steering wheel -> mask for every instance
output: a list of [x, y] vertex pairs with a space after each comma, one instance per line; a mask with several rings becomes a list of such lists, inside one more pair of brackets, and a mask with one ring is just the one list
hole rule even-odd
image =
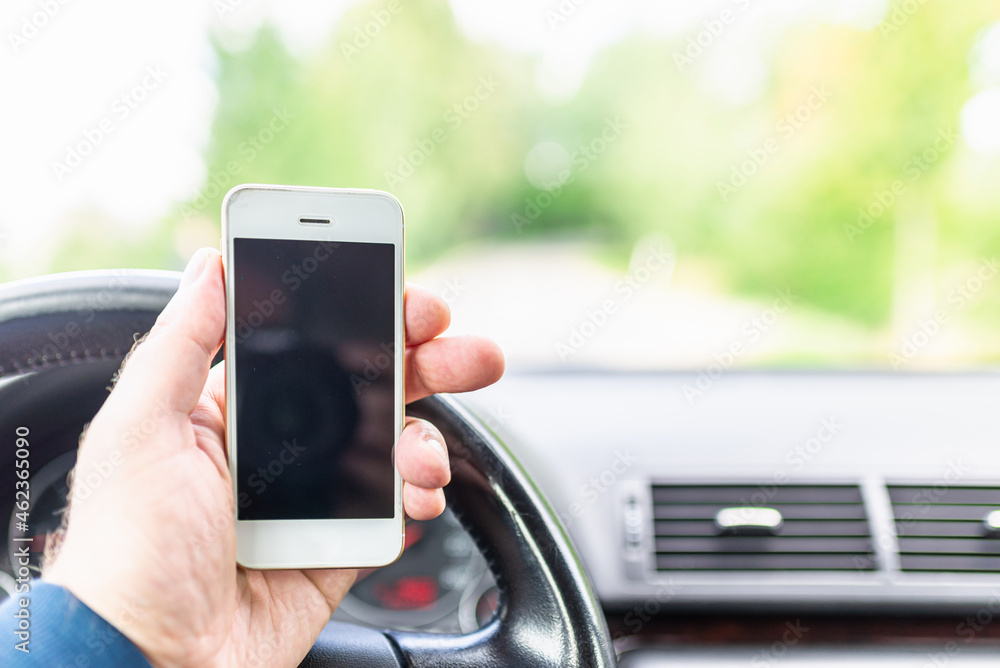
[[[452, 481], [445, 491], [448, 504], [481, 550], [495, 578], [500, 595], [496, 614], [482, 629], [460, 636], [372, 629], [343, 623], [329, 623], [301, 665], [311, 667], [354, 665], [395, 668], [433, 666], [479, 668], [484, 666], [543, 667], [587, 666], [601, 668], [617, 665], [604, 616], [567, 534], [544, 499], [506, 447], [453, 398], [436, 395], [408, 405], [408, 413], [434, 422], [444, 435], [451, 453]], [[18, 425], [31, 425], [34, 444], [51, 439], [75, 443], [83, 425], [93, 417], [106, 396], [111, 377], [139, 334], [146, 333], [179, 285], [180, 273], [120, 270], [63, 274], [0, 285], [0, 430], [7, 435]], [[50, 461], [63, 452], [48, 452]]]

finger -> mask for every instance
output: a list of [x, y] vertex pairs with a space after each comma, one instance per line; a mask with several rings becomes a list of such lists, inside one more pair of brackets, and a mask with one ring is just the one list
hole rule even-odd
[[190, 422], [198, 437], [196, 441], [198, 445], [215, 463], [221, 476], [228, 481], [228, 468], [227, 445], [225, 435], [226, 416], [225, 405], [225, 372], [224, 363], [220, 363], [210, 370], [201, 399], [196, 407], [190, 414]]
[[226, 380], [225, 375], [226, 363], [224, 360], [210, 369], [205, 385], [203, 394], [206, 401], [213, 405], [221, 415], [225, 416], [226, 401]]
[[[322, 595], [328, 608], [325, 614], [325, 618], [318, 619], [320, 629], [324, 626], [356, 580], [358, 572], [356, 569], [307, 569], [300, 571], [316, 588]], [[317, 637], [314, 632], [313, 637]]]
[[442, 488], [450, 482], [451, 475], [448, 455], [444, 443], [444, 439], [440, 432], [430, 422], [408, 417], [396, 449], [396, 466], [405, 482], [422, 488], [431, 489]]
[[497, 344], [486, 338], [474, 336], [461, 336], [435, 339], [406, 350], [406, 403], [411, 402], [438, 392], [462, 392], [476, 390], [496, 382], [504, 372], [504, 357]]
[[196, 252], [185, 271], [181, 286], [157, 319], [150, 333], [131, 355], [114, 391], [153, 403], [155, 398], [161, 398], [169, 409], [187, 414], [195, 407], [205, 383], [212, 359], [221, 344], [225, 329], [225, 300], [220, 252], [211, 248], [204, 248]]
[[[421, 286], [408, 283], [405, 298], [406, 346], [413, 346], [423, 344], [445, 331], [450, 323], [450, 310], [445, 302]], [[225, 412], [225, 392], [224, 363], [212, 368], [205, 391], [216, 401], [220, 411]], [[502, 374], [502, 353], [501, 356], [501, 369], [499, 373]]]
[[404, 302], [404, 308], [406, 339], [406, 346], [418, 345], [430, 340], [444, 332], [450, 324], [451, 315], [448, 305], [441, 299], [423, 287], [412, 284], [407, 284]]
[[404, 482], [403, 491], [403, 499], [404, 511], [411, 519], [426, 521], [438, 517], [444, 510], [446, 505], [443, 490], [439, 489], [427, 489], [410, 484]]
[[[155, 431], [164, 420], [177, 415], [187, 416], [196, 406], [208, 375], [212, 358], [221, 344], [225, 328], [225, 301], [220, 253], [216, 250], [204, 247], [193, 256], [187, 267], [179, 289], [158, 317], [150, 333], [128, 356], [111, 394], [92, 425], [91, 431], [98, 429], [118, 430], [130, 448]], [[114, 441], [105, 434], [104, 442]]]

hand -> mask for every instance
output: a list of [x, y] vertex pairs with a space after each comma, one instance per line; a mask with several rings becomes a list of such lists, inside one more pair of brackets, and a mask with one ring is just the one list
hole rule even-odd
[[[44, 571], [44, 579], [65, 587], [131, 639], [155, 666], [297, 666], [355, 580], [356, 570], [252, 571], [236, 566], [232, 487], [225, 447], [225, 390], [223, 365], [208, 368], [224, 337], [225, 303], [221, 257], [214, 249], [202, 249], [192, 258], [176, 295], [162, 312], [147, 339], [134, 349], [112, 392], [82, 438], [72, 489], [67, 528], [56, 556]], [[447, 328], [451, 316], [445, 303], [419, 288], [409, 287], [405, 298], [406, 340], [406, 402], [439, 392], [471, 391], [496, 381], [503, 372], [503, 356], [493, 342], [475, 337], [435, 338]], [[442, 488], [451, 478], [443, 436], [428, 422], [408, 418], [396, 450], [396, 462], [403, 480], [404, 511], [414, 519], [432, 519], [445, 509]]]

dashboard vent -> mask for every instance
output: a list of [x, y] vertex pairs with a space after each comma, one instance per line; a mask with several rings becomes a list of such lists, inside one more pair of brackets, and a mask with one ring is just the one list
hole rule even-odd
[[1000, 486], [949, 486], [944, 483], [921, 485], [894, 484], [887, 486], [892, 503], [899, 546], [901, 570], [923, 572], [1000, 572], [1000, 514], [990, 515], [995, 511], [1000, 511]]
[[653, 484], [652, 489], [656, 569], [660, 571], [872, 571], [875, 565], [870, 532], [860, 489], [857, 485], [691, 485]]

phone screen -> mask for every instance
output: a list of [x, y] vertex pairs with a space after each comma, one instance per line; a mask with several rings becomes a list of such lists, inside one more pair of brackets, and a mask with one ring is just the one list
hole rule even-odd
[[394, 513], [395, 377], [395, 249], [394, 244], [235, 238], [231, 271], [234, 299], [235, 377], [238, 520], [392, 519]]

